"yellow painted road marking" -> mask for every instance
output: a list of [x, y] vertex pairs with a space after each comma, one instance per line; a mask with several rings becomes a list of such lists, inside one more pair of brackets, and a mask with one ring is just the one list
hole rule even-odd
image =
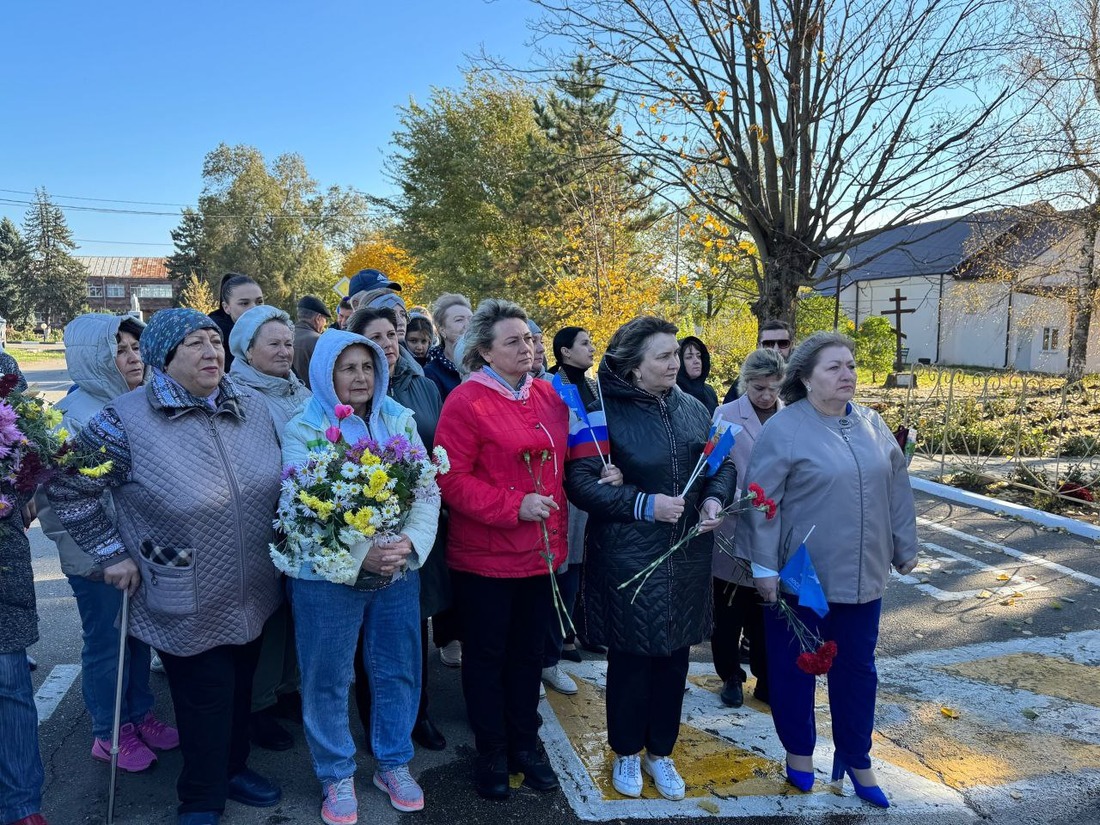
[[[785, 781], [781, 764], [737, 747], [722, 739], [684, 722], [672, 757], [687, 786], [687, 797], [715, 797], [770, 796], [796, 792]], [[594, 783], [606, 800], [627, 799], [614, 790], [610, 779], [614, 755], [607, 744], [605, 703], [602, 691], [590, 682], [577, 678], [578, 694], [569, 697], [549, 690], [548, 698], [557, 718]], [[647, 778], [643, 786], [643, 798], [654, 799], [661, 797]], [[691, 677], [693, 681], [706, 677]]]
[[1024, 653], [1006, 656], [986, 658], [943, 667], [944, 671], [987, 683], [1022, 689], [1035, 693], [1100, 707], [1100, 668], [1076, 663], [1063, 658]]

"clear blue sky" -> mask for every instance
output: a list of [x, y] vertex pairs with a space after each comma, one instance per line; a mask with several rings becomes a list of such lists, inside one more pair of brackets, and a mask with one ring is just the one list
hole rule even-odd
[[[44, 185], [56, 202], [96, 207], [169, 211], [173, 208], [72, 200], [61, 196], [194, 204], [200, 191], [202, 157], [220, 142], [256, 145], [269, 160], [283, 152], [298, 152], [320, 185], [348, 185], [373, 194], [388, 194], [382, 163], [397, 122], [396, 108], [413, 97], [425, 101], [432, 86], [460, 86], [467, 55], [485, 51], [524, 66], [531, 55], [526, 21], [538, 11], [525, 0], [271, 0], [168, 3], [131, 0], [91, 3], [86, 0], [27, 0], [4, 4], [0, 76], [4, 77], [0, 134], [0, 189], [29, 192]], [[76, 239], [155, 243], [165, 246], [81, 243], [80, 255], [162, 255], [171, 252], [169, 233], [178, 218], [65, 211]], [[26, 206], [0, 203], [0, 212], [21, 225]], [[0, 190], [0, 199], [26, 200], [28, 196]]]

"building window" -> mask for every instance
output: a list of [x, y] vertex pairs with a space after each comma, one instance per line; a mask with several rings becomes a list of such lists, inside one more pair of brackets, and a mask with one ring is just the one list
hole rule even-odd
[[1043, 329], [1043, 343], [1042, 347], [1043, 351], [1057, 351], [1059, 348], [1059, 328], [1048, 328]]
[[174, 297], [172, 287], [169, 283], [164, 285], [149, 285], [134, 287], [133, 292], [138, 298], [165, 298], [170, 299]]
[[108, 284], [106, 288], [106, 297], [111, 298], [125, 298], [125, 285], [121, 284]]
[[97, 285], [89, 284], [88, 286], [87, 297], [92, 298], [103, 298], [103, 289], [101, 285]]

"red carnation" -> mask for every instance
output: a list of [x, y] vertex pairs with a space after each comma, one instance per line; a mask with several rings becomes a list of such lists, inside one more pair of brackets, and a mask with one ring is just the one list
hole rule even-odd
[[831, 668], [837, 651], [837, 647], [835, 641], [827, 641], [822, 644], [816, 652], [801, 652], [797, 658], [796, 664], [799, 669], [810, 675], [823, 675], [828, 673]]
[[773, 500], [767, 499], [765, 503], [766, 511], [766, 520], [772, 520], [776, 516], [777, 510], [777, 506]]
[[765, 506], [767, 500], [763, 488], [755, 483], [750, 483], [748, 486], [748, 490], [754, 497], [752, 503], [752, 507], [759, 508]]

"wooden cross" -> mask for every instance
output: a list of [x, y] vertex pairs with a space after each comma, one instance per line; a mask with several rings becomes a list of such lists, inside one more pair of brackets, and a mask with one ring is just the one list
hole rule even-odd
[[902, 331], [902, 315], [916, 312], [915, 308], [901, 309], [901, 303], [907, 300], [907, 296], [901, 295], [900, 288], [895, 288], [895, 294], [888, 300], [894, 303], [894, 308], [879, 313], [884, 316], [895, 315], [894, 331], [896, 339], [896, 347], [895, 370], [902, 370], [902, 365], [901, 346], [903, 338], [907, 337]]

